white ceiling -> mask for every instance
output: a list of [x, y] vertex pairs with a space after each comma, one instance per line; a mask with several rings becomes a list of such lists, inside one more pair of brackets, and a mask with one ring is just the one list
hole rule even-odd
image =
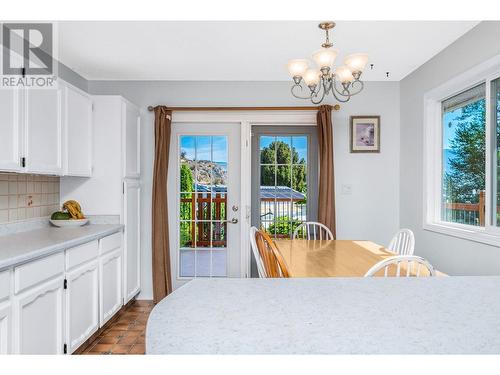
[[[206, 21], [200, 22], [174, 21], [114, 21], [78, 22], [59, 22], [59, 60], [89, 80], [169, 80], [278, 81], [290, 79], [285, 66], [290, 58], [309, 58], [320, 46], [325, 36], [314, 21]], [[477, 24], [473, 21], [339, 21], [331, 36], [335, 47], [341, 50], [335, 65], [340, 65], [345, 55], [356, 52], [367, 52], [374, 69], [367, 68], [363, 79], [375, 81], [388, 80], [399, 81]]]

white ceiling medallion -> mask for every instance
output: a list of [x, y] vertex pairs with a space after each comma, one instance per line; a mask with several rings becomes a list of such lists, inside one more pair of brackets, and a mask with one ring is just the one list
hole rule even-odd
[[331, 21], [319, 23], [319, 28], [325, 31], [326, 35], [326, 39], [321, 49], [315, 52], [312, 56], [318, 68], [309, 68], [309, 61], [305, 59], [294, 59], [289, 61], [288, 66], [288, 70], [293, 78], [294, 84], [291, 89], [292, 96], [302, 99], [309, 99], [312, 103], [317, 104], [321, 103], [325, 97], [330, 93], [340, 102], [346, 102], [350, 100], [351, 96], [358, 94], [363, 90], [364, 84], [360, 79], [363, 71], [368, 61], [368, 55], [364, 53], [358, 53], [347, 56], [344, 61], [345, 65], [333, 69], [333, 64], [337, 56], [339, 51], [335, 49], [329, 39], [329, 30], [335, 27], [335, 23]]

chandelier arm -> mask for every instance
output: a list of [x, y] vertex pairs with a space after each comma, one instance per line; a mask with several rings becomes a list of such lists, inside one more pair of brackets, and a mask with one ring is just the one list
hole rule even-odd
[[[336, 100], [342, 103], [344, 103], [350, 100], [351, 95], [342, 95], [337, 89], [335, 84], [336, 82], [335, 78], [332, 83], [332, 86], [331, 91]], [[340, 95], [337, 95], [338, 94]]]
[[351, 96], [360, 93], [364, 88], [364, 82], [358, 79], [354, 81], [353, 81], [351, 85], [351, 87], [354, 87], [358, 85], [359, 83], [359, 89], [353, 92], [351, 92]]
[[299, 84], [296, 84], [291, 87], [291, 92], [294, 97], [301, 99], [310, 99], [312, 98], [312, 94], [311, 94], [308, 96], [302, 96], [300, 95], [295, 93], [297, 87], [299, 87], [301, 91], [305, 89], [304, 88], [303, 86]]
[[[332, 91], [335, 95], [335, 93], [343, 97], [348, 97], [349, 99], [352, 95], [348, 88], [347, 89], [343, 87], [341, 91], [338, 89], [336, 84], [335, 84], [334, 83]], [[335, 96], [337, 97], [336, 94]], [[336, 83], [336, 80], [335, 82]]]
[[323, 88], [322, 93], [322, 94], [320, 98], [315, 100], [315, 98], [318, 98], [318, 95], [320, 91], [315, 95], [311, 97], [311, 102], [314, 104], [318, 104], [322, 102], [325, 96], [326, 92]]

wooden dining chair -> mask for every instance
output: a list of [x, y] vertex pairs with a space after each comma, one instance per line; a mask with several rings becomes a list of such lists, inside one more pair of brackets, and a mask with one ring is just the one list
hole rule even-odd
[[[377, 273], [384, 270], [383, 276], [386, 277], [390, 276], [399, 277], [409, 277], [432, 276], [437, 276], [434, 267], [425, 259], [421, 257], [412, 255], [399, 255], [397, 256], [389, 257], [377, 263], [368, 270], [364, 276], [367, 277], [378, 276]], [[421, 269], [423, 266], [427, 271], [425, 275], [421, 275]]]
[[262, 230], [258, 230], [255, 234], [255, 238], [258, 250], [264, 266], [266, 277], [271, 278], [286, 278], [290, 277], [289, 273], [283, 258], [276, 245], [268, 234]]
[[399, 255], [413, 255], [414, 251], [415, 244], [415, 240], [414, 233], [409, 229], [401, 229], [394, 235], [387, 249]]
[[266, 271], [258, 248], [257, 247], [256, 238], [256, 234], [259, 230], [257, 228], [252, 226], [250, 229], [250, 241], [252, 252], [256, 262], [259, 277], [262, 278], [266, 278]]
[[298, 226], [295, 230], [293, 234], [293, 239], [321, 240], [334, 240], [334, 237], [330, 229], [323, 224], [318, 222], [304, 222]]

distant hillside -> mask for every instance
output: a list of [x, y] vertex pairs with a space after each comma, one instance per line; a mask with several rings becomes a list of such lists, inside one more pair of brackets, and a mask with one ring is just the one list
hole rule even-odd
[[[215, 184], [216, 185], [226, 185], [227, 177], [227, 171], [218, 164], [210, 161], [205, 160], [201, 160], [196, 162], [192, 160], [187, 159], [181, 156], [181, 163], [186, 163], [191, 170], [194, 177], [195, 164], [198, 163], [198, 171], [196, 179], [197, 183], [205, 185]], [[213, 183], [211, 180], [211, 171], [213, 171]]]

